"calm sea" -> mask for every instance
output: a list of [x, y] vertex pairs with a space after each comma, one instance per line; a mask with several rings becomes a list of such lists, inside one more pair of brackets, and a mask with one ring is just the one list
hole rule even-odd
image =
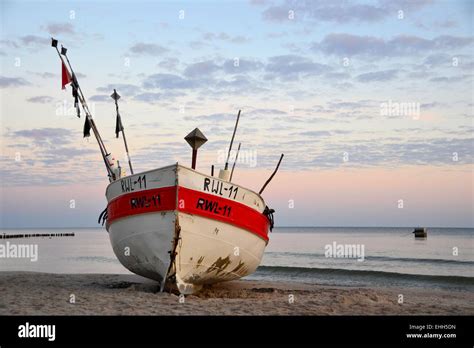
[[[419, 240], [414, 238], [410, 228], [275, 228], [271, 235], [262, 263], [257, 272], [246, 278], [260, 280], [278, 280], [344, 286], [384, 286], [388, 285], [433, 288], [474, 291], [474, 229], [440, 228], [432, 228], [428, 230], [428, 238]], [[31, 244], [38, 244], [38, 259], [35, 263], [24, 259], [0, 258], [0, 271], [28, 271], [60, 273], [130, 273], [118, 261], [112, 251], [107, 232], [103, 229], [24, 229], [22, 230], [0, 230], [0, 234], [35, 233], [75, 233], [75, 237], [12, 239], [0, 239], [0, 243]], [[328, 257], [327, 253], [334, 244], [337, 246], [356, 245], [363, 254], [353, 255], [358, 257]]]

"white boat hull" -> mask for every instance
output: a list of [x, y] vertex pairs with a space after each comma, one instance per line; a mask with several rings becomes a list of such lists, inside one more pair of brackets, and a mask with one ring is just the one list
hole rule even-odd
[[202, 285], [241, 278], [255, 271], [261, 261], [268, 238], [269, 221], [263, 213], [265, 206], [263, 199], [256, 193], [231, 183], [199, 173], [178, 164], [122, 179], [110, 184], [107, 189], [108, 209], [108, 217], [107, 228], [114, 251], [119, 260], [126, 268], [135, 273], [161, 282], [163, 288], [165, 282], [178, 288], [181, 293], [188, 294], [199, 290]]
[[180, 234], [181, 238], [177, 248], [176, 271], [177, 283], [180, 288], [188, 284], [196, 286], [241, 278], [254, 272], [259, 265], [261, 261], [266, 243], [263, 239], [236, 227], [217, 221], [187, 214], [179, 213], [179, 224], [181, 228]]
[[132, 272], [157, 281], [162, 282], [170, 266], [170, 253], [173, 248], [173, 241], [174, 235], [173, 228], [176, 216], [174, 212], [167, 212], [163, 214], [159, 213], [155, 213], [133, 216], [121, 219], [112, 224], [109, 228], [109, 235], [114, 252], [121, 263]]

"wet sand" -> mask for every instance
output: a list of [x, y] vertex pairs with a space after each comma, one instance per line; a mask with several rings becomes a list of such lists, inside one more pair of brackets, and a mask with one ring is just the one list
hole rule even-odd
[[[206, 287], [199, 293], [183, 297], [168, 292], [160, 293], [158, 283], [135, 275], [93, 274], [55, 274], [24, 272], [0, 272], [0, 315], [474, 315], [474, 294], [466, 291], [451, 291], [431, 289], [397, 288], [393, 287], [375, 288], [325, 286], [297, 283], [239, 280]], [[399, 294], [403, 294], [403, 304], [398, 303]], [[74, 295], [75, 303], [70, 302]]]

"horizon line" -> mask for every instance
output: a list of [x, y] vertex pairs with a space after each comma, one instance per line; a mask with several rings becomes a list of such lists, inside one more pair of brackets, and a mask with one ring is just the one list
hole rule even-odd
[[[411, 226], [276, 226], [273, 228], [418, 228], [422, 227], [427, 228], [438, 228], [467, 229], [474, 229], [474, 226], [415, 226], [409, 225]], [[0, 227], [0, 231], [3, 230], [14, 230], [37, 229], [105, 229], [105, 226], [94, 227], [96, 226], [88, 226], [76, 227], [72, 226], [54, 227], [35, 227], [29, 226], [31, 227]]]

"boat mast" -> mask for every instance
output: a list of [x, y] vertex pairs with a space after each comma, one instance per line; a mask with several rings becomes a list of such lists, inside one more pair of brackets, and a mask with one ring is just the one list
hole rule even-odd
[[72, 68], [72, 66], [67, 56], [67, 49], [61, 46], [61, 54], [57, 47], [58, 41], [52, 38], [52, 45], [56, 50], [61, 60], [66, 68], [66, 64], [63, 55], [66, 59], [67, 65], [71, 71], [72, 81], [77, 89], [78, 93], [78, 98], [86, 115], [86, 122], [88, 122], [90, 127], [93, 131], [95, 137], [98, 143], [104, 163], [106, 167], [110, 182], [111, 181], [115, 180], [115, 175], [107, 159], [107, 151], [104, 143], [97, 128], [87, 104], [86, 100], [78, 82], [75, 74]]
[[231, 140], [228, 152], [227, 160], [226, 161], [224, 170], [228, 170], [229, 160], [233, 144], [234, 139], [238, 125], [241, 112], [239, 109], [237, 117], [236, 122]]
[[241, 144], [240, 142], [237, 150], [237, 151], [235, 160], [233, 164], [231, 172], [229, 181], [232, 181], [232, 179], [235, 168], [238, 158], [241, 146]]

